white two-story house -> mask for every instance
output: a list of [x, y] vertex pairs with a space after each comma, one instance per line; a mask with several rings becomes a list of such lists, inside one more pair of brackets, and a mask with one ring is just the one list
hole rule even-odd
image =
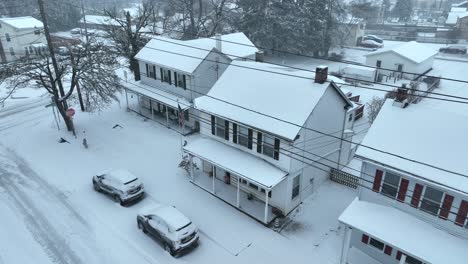
[[[392, 100], [387, 100], [383, 106], [362, 144], [383, 151], [379, 152], [360, 145], [356, 153], [363, 161], [358, 196], [342, 214], [338, 220], [346, 226], [340, 263], [427, 264], [460, 264], [468, 262], [468, 223], [467, 219], [468, 209], [468, 151], [468, 116], [439, 109], [434, 109], [428, 104], [409, 105], [406, 109], [394, 105]], [[405, 158], [400, 158], [390, 154], [396, 154]]]
[[178, 125], [178, 112], [179, 106], [184, 112], [185, 121], [184, 126], [184, 132], [199, 130], [199, 122], [194, 118], [197, 114], [192, 108], [193, 100], [207, 93], [223, 73], [230, 63], [234, 60], [254, 60], [258, 50], [248, 38], [242, 33], [234, 33], [211, 38], [183, 41], [161, 37], [155, 37], [135, 56], [138, 60], [141, 73], [141, 81], [127, 86], [127, 99], [129, 108], [155, 120], [160, 120], [169, 127]]
[[43, 29], [43, 23], [35, 18], [28, 16], [24, 17], [18, 17], [0, 18], [0, 61], [2, 63], [15, 61], [23, 57], [30, 56], [39, 56], [43, 54], [47, 54], [47, 44]]
[[[195, 99], [195, 108], [200, 111], [201, 134], [190, 138], [183, 151], [188, 154], [191, 166], [190, 172], [192, 182], [248, 215], [265, 224], [269, 223], [278, 215], [287, 215], [317, 188], [328, 176], [330, 168], [336, 168], [341, 155], [349, 155], [350, 144], [340, 140], [344, 135], [351, 103], [343, 93], [328, 77], [326, 67], [319, 68], [320, 75], [309, 71], [297, 71], [289, 68], [266, 63], [245, 61], [233, 61], [207, 95]], [[331, 133], [337, 137], [327, 137], [319, 132]]]

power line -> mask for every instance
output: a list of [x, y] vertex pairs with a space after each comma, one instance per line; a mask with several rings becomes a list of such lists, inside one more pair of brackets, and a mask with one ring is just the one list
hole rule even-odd
[[[300, 57], [304, 57], [318, 59], [328, 61], [337, 62], [345, 64], [354, 65], [381, 70], [409, 74], [428, 77], [433, 78], [440, 78], [441, 80], [445, 80], [459, 82], [468, 83], [468, 80], [462, 80], [450, 78], [446, 78], [442, 77], [412, 72], [399, 71], [394, 69], [384, 68], [379, 68], [375, 66], [371, 66], [351, 61], [346, 61], [336, 60], [328, 58], [324, 58], [316, 56], [301, 54], [285, 51], [283, 50], [271, 49], [259, 46], [251, 45], [243, 43], [221, 39], [222, 42], [230, 43], [243, 46], [257, 48], [264, 50], [271, 50], [271, 51], [283, 53]], [[201, 36], [196, 35], [192, 34], [178, 30], [172, 30], [173, 32], [184, 33], [191, 36], [197, 38]], [[216, 40], [216, 37], [204, 37], [209, 39]], [[164, 28], [154, 25], [155, 28], [159, 28], [164, 30]], [[62, 3], [69, 5], [76, 6], [70, 3]], [[283, 65], [281, 66], [291, 67], [287, 65]], [[101, 12], [100, 15], [106, 15]], [[306, 71], [308, 69], [300, 69]], [[360, 80], [360, 81], [368, 82], [364, 80]], [[384, 85], [386, 84], [381, 84]]]

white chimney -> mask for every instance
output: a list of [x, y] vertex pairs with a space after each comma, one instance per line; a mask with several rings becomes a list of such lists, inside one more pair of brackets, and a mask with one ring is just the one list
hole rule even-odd
[[215, 35], [216, 41], [216, 49], [220, 52], [222, 52], [222, 47], [221, 34], [217, 34]]

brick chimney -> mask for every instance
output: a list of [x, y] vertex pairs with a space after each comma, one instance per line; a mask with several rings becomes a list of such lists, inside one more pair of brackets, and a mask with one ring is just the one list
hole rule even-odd
[[315, 74], [315, 83], [319, 83], [322, 84], [326, 82], [328, 78], [328, 67], [326, 66], [317, 66]]
[[217, 34], [215, 35], [216, 43], [216, 49], [220, 52], [222, 52], [222, 45], [221, 34]]
[[257, 51], [255, 54], [255, 61], [260, 62], [264, 62], [264, 52], [262, 51]]

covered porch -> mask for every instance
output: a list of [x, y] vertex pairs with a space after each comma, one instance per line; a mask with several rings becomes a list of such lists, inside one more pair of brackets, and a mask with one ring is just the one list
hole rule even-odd
[[276, 216], [276, 212], [281, 209], [276, 207], [272, 201], [272, 195], [281, 195], [278, 190], [275, 193], [275, 187], [283, 181], [286, 177], [287, 173], [252, 155], [212, 139], [204, 138], [199, 138], [184, 147], [184, 152], [188, 153], [190, 161], [190, 173], [192, 183], [203, 189], [255, 219], [266, 225], [270, 223]]
[[[359, 255], [364, 256], [369, 260], [374, 259], [383, 263], [414, 264], [460, 264], [465, 263], [468, 258], [468, 241], [450, 234], [446, 231], [439, 229], [433, 225], [407, 213], [393, 207], [373, 203], [365, 201], [361, 201], [356, 198], [339, 217], [339, 221], [345, 225], [341, 263], [352, 263], [356, 255], [356, 250], [360, 250]], [[370, 261], [360, 263], [376, 263]]]
[[[154, 121], [176, 130], [185, 135], [190, 133], [196, 128], [189, 112], [192, 104], [185, 99], [177, 96], [140, 83], [134, 85], [128, 85], [125, 90], [127, 107], [128, 109], [138, 113]], [[182, 110], [184, 121], [182, 127], [179, 121], [179, 105]]]

